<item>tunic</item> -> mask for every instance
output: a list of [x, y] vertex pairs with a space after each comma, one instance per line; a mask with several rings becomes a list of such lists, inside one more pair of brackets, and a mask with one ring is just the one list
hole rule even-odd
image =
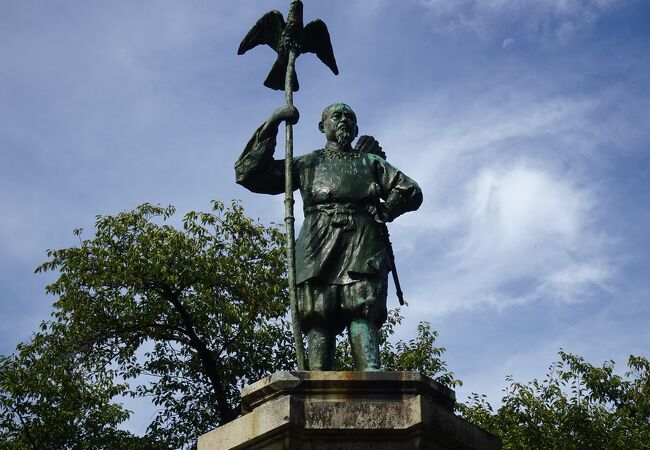
[[[293, 173], [294, 190], [299, 189], [302, 197], [305, 219], [296, 242], [296, 284], [312, 279], [329, 284], [349, 284], [365, 277], [386, 277], [389, 269], [385, 237], [381, 234], [381, 222], [376, 210], [381, 209], [390, 220], [405, 212], [417, 209], [422, 201], [422, 193], [417, 183], [380, 157], [369, 153], [338, 151], [321, 149], [294, 158]], [[284, 192], [285, 160], [274, 160], [273, 155], [276, 144], [275, 136], [260, 140], [261, 125], [248, 143], [235, 165], [237, 183], [256, 193], [277, 194]]]

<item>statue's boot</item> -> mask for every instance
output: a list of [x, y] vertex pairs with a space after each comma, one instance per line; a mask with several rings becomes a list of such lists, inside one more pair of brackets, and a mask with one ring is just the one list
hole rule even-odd
[[352, 320], [348, 328], [349, 337], [352, 349], [352, 353], [356, 371], [380, 371], [379, 342], [379, 333], [377, 327], [372, 323], [367, 320], [362, 319]]
[[335, 334], [324, 328], [313, 328], [307, 332], [308, 351], [309, 359], [309, 369], [313, 371], [323, 371], [332, 370], [335, 356]]

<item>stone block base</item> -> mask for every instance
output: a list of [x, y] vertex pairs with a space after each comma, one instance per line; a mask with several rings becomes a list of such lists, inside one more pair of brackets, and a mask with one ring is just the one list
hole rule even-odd
[[413, 372], [278, 372], [242, 389], [242, 417], [199, 437], [198, 450], [262, 449], [267, 450], [391, 450], [395, 449], [452, 450], [497, 450], [502, 448], [499, 439], [453, 414], [455, 395], [453, 391], [423, 375]]

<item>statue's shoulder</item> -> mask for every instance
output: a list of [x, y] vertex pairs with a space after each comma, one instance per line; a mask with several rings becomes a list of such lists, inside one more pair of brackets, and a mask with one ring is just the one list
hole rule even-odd
[[324, 154], [324, 150], [322, 149], [317, 149], [305, 154], [296, 157], [295, 160], [297, 161], [301, 161], [301, 163], [306, 164], [313, 163], [311, 162], [316, 162], [322, 159]]
[[386, 159], [379, 155], [371, 153], [364, 153], [365, 158], [370, 159], [368, 160], [376, 161], [381, 164], [383, 164], [387, 163], [386, 160]]

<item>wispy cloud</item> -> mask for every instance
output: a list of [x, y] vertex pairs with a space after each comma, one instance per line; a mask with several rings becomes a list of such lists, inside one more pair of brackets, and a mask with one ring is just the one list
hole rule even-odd
[[590, 225], [588, 218], [595, 206], [588, 192], [546, 171], [522, 165], [498, 169], [483, 168], [469, 183], [461, 197], [458, 216], [461, 222], [445, 232], [430, 235], [432, 239], [441, 239], [450, 243], [427, 279], [427, 286], [422, 286], [422, 292], [437, 299], [431, 310], [437, 314], [446, 314], [458, 309], [470, 309], [486, 305], [499, 308], [536, 300], [575, 301], [606, 284], [612, 272], [601, 253], [601, 244], [598, 234]]
[[488, 307], [497, 309], [537, 301], [573, 302], [587, 299], [606, 288], [617, 272], [608, 257], [610, 240], [597, 219], [604, 214], [599, 183], [590, 176], [590, 161], [606, 138], [591, 123], [591, 117], [607, 105], [607, 95], [539, 99], [534, 92], [503, 87], [490, 89], [490, 93], [474, 99], [429, 96], [422, 100], [422, 106], [391, 117], [391, 122], [382, 124], [380, 135], [385, 137], [385, 147], [406, 149], [393, 157], [397, 164], [421, 183], [426, 196], [422, 210], [403, 219], [393, 227], [397, 242], [419, 242], [416, 248], [398, 248], [401, 253], [418, 259], [419, 275], [414, 290], [416, 308], [429, 314], [445, 316], [455, 311]]
[[601, 16], [609, 11], [626, 3], [624, 0], [538, 0], [534, 1], [522, 0], [462, 0], [451, 2], [443, 0], [420, 0], [421, 4], [428, 9], [434, 18], [439, 19], [440, 24], [446, 24], [447, 29], [468, 29], [482, 33], [486, 33], [493, 29], [497, 23], [511, 22], [515, 19], [521, 23], [529, 34], [537, 36], [553, 37], [559, 39], [565, 39], [577, 31], [592, 26]]

